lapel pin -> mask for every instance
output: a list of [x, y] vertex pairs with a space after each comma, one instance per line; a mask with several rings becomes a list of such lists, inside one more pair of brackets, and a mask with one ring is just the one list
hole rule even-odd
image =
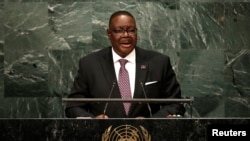
[[146, 69], [146, 65], [141, 65], [141, 69]]

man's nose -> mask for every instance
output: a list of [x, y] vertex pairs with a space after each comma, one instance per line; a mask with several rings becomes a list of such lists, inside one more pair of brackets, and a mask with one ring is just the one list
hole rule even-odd
[[125, 37], [129, 35], [128, 31], [126, 30], [124, 30], [123, 35], [124, 37], [125, 35]]

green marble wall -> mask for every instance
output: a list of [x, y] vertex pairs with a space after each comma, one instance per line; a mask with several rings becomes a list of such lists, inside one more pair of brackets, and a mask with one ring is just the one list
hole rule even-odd
[[[78, 59], [87, 54], [110, 45], [106, 35], [107, 24], [110, 14], [117, 10], [127, 10], [134, 14], [137, 20], [139, 38], [137, 46], [158, 51], [170, 56], [175, 71], [182, 88], [183, 96], [194, 98], [193, 111], [193, 117], [250, 117], [250, 20], [250, 0], [128, 0], [124, 1], [106, 0], [0, 0], [0, 118], [58, 118], [63, 116], [61, 98], [67, 96], [78, 67]], [[191, 114], [188, 109], [187, 115]]]

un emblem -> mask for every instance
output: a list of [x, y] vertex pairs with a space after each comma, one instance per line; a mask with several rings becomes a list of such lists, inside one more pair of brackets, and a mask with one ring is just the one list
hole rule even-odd
[[137, 128], [133, 126], [129, 125], [122, 125], [115, 128], [112, 128], [112, 126], [109, 126], [102, 135], [102, 141], [151, 141], [151, 136], [146, 129], [142, 126], [140, 126]]

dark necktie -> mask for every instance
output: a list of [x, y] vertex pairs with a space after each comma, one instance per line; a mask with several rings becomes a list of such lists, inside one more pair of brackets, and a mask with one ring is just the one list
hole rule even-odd
[[[125, 64], [129, 61], [125, 59], [120, 59], [119, 61], [121, 66], [119, 72], [118, 83], [122, 99], [131, 99], [131, 93], [130, 84], [128, 72], [125, 67]], [[128, 113], [131, 103], [123, 103], [124, 107], [125, 110], [127, 115], [128, 115]]]

